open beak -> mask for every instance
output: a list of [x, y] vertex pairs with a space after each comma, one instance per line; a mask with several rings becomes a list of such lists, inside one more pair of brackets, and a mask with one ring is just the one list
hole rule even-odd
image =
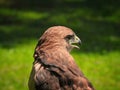
[[74, 39], [75, 40], [72, 40], [71, 44], [73, 48], [75, 48], [79, 49], [81, 48], [77, 45], [81, 45], [81, 41], [75, 34]]

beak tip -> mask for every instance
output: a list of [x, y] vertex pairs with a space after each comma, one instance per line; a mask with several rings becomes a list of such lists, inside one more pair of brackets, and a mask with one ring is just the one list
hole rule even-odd
[[80, 39], [78, 43], [80, 44], [78, 45], [82, 45], [82, 43]]

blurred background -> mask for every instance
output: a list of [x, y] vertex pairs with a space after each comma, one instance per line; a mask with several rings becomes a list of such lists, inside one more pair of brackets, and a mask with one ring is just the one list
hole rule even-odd
[[87, 78], [92, 82], [96, 90], [120, 90], [120, 0], [45, 0], [7, 0], [0, 0], [0, 90], [28, 90], [27, 83], [29, 78], [29, 74], [32, 67], [34, 49], [36, 45], [39, 38], [46, 29], [52, 26], [57, 25], [63, 25], [73, 29], [76, 34], [80, 37], [82, 41], [82, 45], [80, 50], [73, 50], [71, 54], [72, 54], [76, 61], [76, 62], [84, 73]]

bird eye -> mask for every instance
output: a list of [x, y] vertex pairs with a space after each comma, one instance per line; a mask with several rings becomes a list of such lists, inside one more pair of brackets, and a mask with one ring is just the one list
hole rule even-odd
[[69, 40], [73, 38], [75, 36], [73, 35], [67, 35], [66, 38], [67, 39]]

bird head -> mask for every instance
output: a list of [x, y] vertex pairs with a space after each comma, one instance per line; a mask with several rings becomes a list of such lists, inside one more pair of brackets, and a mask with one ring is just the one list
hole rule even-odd
[[40, 44], [37, 44], [42, 47], [46, 47], [46, 49], [50, 49], [54, 47], [55, 49], [55, 47], [62, 48], [66, 48], [68, 52], [69, 50], [69, 52], [74, 48], [80, 49], [79, 48], [79, 46], [77, 45], [81, 44], [81, 41], [72, 30], [73, 29], [68, 28], [64, 26], [55, 26], [48, 28], [45, 32], [41, 37], [39, 41]]

